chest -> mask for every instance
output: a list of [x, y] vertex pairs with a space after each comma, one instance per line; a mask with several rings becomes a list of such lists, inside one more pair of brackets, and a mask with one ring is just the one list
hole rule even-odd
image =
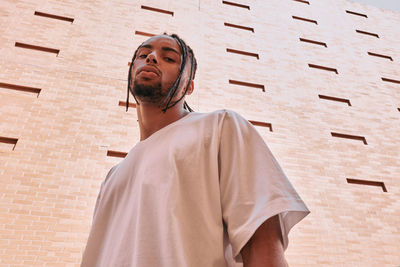
[[[174, 214], [178, 212], [192, 214], [194, 209], [200, 214], [207, 210], [212, 210], [219, 206], [220, 199], [218, 161], [218, 137], [211, 131], [205, 129], [177, 128], [171, 133], [158, 136], [134, 148], [120, 164], [105, 185], [102, 198], [103, 202], [112, 202], [115, 210], [121, 209], [125, 212], [139, 213], [142, 208], [161, 211], [161, 214], [165, 211]], [[219, 212], [218, 208], [213, 214]]]

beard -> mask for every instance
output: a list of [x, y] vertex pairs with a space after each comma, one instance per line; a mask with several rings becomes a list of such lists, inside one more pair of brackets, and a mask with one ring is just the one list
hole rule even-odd
[[159, 103], [164, 99], [167, 94], [163, 92], [162, 87], [160, 82], [152, 85], [146, 85], [138, 83], [135, 79], [133, 89], [131, 93], [139, 100], [143, 102], [152, 103]]

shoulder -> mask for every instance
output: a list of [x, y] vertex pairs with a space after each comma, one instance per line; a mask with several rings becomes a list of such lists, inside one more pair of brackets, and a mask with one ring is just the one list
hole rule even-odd
[[218, 128], [220, 129], [225, 127], [234, 128], [252, 128], [251, 123], [243, 117], [243, 116], [232, 110], [226, 109], [216, 110], [211, 112], [203, 113], [195, 112], [191, 116], [191, 122], [197, 121], [202, 125], [206, 127]]
[[113, 175], [120, 164], [119, 162], [118, 164], [114, 165], [108, 172], [105, 179], [103, 180], [102, 185], [103, 186], [110, 180]]
[[257, 131], [251, 123], [241, 115], [236, 112], [232, 110], [222, 109], [200, 115], [204, 118], [203, 123], [204, 127], [208, 128], [210, 127], [217, 131], [221, 137], [226, 138], [233, 138], [235, 135], [239, 138], [249, 138], [254, 135], [258, 135]]
[[252, 126], [250, 122], [241, 115], [238, 113], [232, 110], [224, 109], [216, 111], [216, 112], [221, 115], [223, 122], [224, 125], [230, 125], [239, 128], [246, 127], [244, 128], [251, 127], [252, 129]]
[[232, 110], [226, 109], [221, 109], [212, 112], [202, 113], [195, 112], [194, 117], [203, 118], [216, 118], [220, 120], [226, 120], [226, 119], [230, 120], [234, 119], [239, 120], [245, 120], [243, 117], [243, 116]]
[[226, 109], [219, 109], [221, 110], [217, 110], [209, 113], [210, 114], [216, 115], [229, 116], [237, 116], [241, 117], [241, 115], [236, 112], [232, 110]]

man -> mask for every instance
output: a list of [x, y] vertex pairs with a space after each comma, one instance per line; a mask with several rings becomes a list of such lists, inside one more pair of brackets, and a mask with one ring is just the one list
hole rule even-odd
[[137, 111], [140, 130], [140, 140], [122, 161], [111, 169], [102, 185], [95, 208], [92, 227], [81, 266], [90, 267], [100, 266], [109, 267], [129, 266], [146, 267], [162, 266], [171, 267], [274, 266], [286, 266], [284, 251], [289, 243], [287, 237], [289, 229], [309, 213], [307, 208], [287, 179], [262, 139], [250, 123], [232, 111], [222, 110], [210, 113], [193, 113], [184, 100], [186, 94], [190, 95], [195, 87], [193, 81], [197, 65], [193, 52], [178, 35], [159, 35], [146, 40], [135, 52], [129, 72], [128, 89], [137, 101]]

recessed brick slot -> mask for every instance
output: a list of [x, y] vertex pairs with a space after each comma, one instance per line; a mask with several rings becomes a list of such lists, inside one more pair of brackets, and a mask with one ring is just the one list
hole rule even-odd
[[299, 38], [299, 39], [301, 42], [305, 42], [314, 44], [322, 46], [327, 47], [327, 44], [326, 43], [312, 40], [303, 38]]
[[377, 37], [375, 38], [379, 38], [379, 35], [375, 33], [368, 32], [359, 30], [356, 30], [356, 32], [362, 34]]
[[317, 26], [318, 24], [316, 20], [315, 20], [304, 18], [296, 16], [292, 16], [293, 19], [304, 21], [316, 24]]
[[156, 35], [156, 34], [149, 33], [140, 31], [135, 31], [135, 35], [140, 35], [148, 37], [152, 37]]
[[257, 88], [261, 89], [264, 93], [265, 92], [265, 88], [264, 85], [252, 83], [240, 81], [234, 80], [229, 80], [230, 85], [231, 84], [245, 86], [250, 87]]
[[247, 9], [250, 10], [250, 6], [246, 5], [233, 2], [227, 1], [222, 1], [223, 4], [234, 6]]
[[293, 1], [302, 3], [310, 5], [309, 1], [301, 0], [293, 0]]
[[378, 57], [389, 59], [391, 61], [393, 61], [392, 57], [385, 55], [375, 53], [371, 52], [368, 52], [368, 55]]
[[328, 100], [332, 101], [341, 102], [348, 104], [348, 106], [351, 106], [350, 100], [342, 98], [335, 97], [323, 95], [318, 95], [320, 99]]
[[12, 84], [4, 83], [0, 82], [0, 88], [3, 88], [13, 90], [26, 92], [31, 93], [37, 97], [39, 96], [41, 89], [39, 88], [24, 86]]
[[142, 5], [141, 8], [146, 10], [162, 13], [167, 14], [173, 16], [174, 14], [174, 12], [162, 9], [146, 6]]
[[71, 22], [71, 24], [73, 23], [74, 19], [75, 18], [73, 18], [62, 16], [46, 13], [37, 11], [35, 11], [34, 15], [38, 16], [42, 16], [43, 17], [55, 19], [64, 21]]
[[258, 59], [259, 59], [259, 55], [258, 54], [244, 51], [238, 50], [227, 48], [226, 51], [230, 53], [234, 53], [243, 55], [257, 58]]
[[385, 78], [382, 77], [382, 79], [381, 77], [382, 81], [394, 83], [400, 84], [400, 80], [397, 80]]
[[112, 157], [114, 157], [125, 158], [128, 153], [124, 152], [109, 150], [107, 150], [107, 156]]
[[346, 178], [347, 182], [350, 184], [356, 184], [363, 185], [374, 186], [381, 187], [383, 191], [383, 192], [387, 192], [387, 190], [385, 184], [383, 182], [375, 181], [365, 180], [349, 178]]
[[0, 149], [2, 150], [6, 150], [13, 151], [17, 143], [18, 139], [15, 138], [5, 137], [0, 136]]
[[[126, 101], [119, 101], [119, 104], [117, 105], [121, 106], [126, 107]], [[129, 102], [129, 107], [136, 108], [136, 103]]]
[[250, 31], [254, 33], [254, 28], [243, 26], [235, 24], [228, 23], [224, 23], [224, 26], [236, 28], [244, 30]]
[[270, 123], [257, 121], [249, 120], [250, 123], [256, 126], [266, 127], [270, 129], [268, 130], [271, 132], [273, 132], [272, 128], [272, 124]]
[[313, 64], [309, 64], [307, 65], [311, 68], [314, 68], [324, 70], [326, 71], [335, 72], [337, 75], [338, 73], [337, 69], [323, 66]]
[[361, 16], [367, 18], [368, 18], [368, 16], [364, 14], [351, 11], [347, 10], [346, 9], [346, 13], [354, 15]]
[[339, 133], [331, 132], [331, 135], [334, 137], [349, 139], [351, 139], [361, 141], [366, 145], [368, 145], [365, 137], [361, 136], [352, 135]]
[[23, 48], [28, 49], [36, 50], [45, 52], [52, 53], [56, 54], [57, 57], [60, 51], [59, 49], [55, 49], [41, 46], [34, 45], [17, 42], [15, 42], [15, 47]]

